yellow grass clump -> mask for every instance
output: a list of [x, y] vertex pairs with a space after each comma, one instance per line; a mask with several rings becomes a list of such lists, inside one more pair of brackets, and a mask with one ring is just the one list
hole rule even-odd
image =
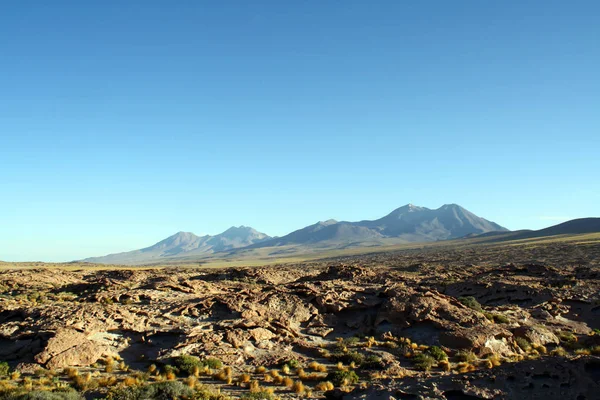
[[193, 389], [196, 385], [198, 381], [197, 382], [197, 378], [193, 376], [189, 376], [188, 378], [184, 379], [184, 384], [189, 387]]
[[320, 391], [329, 391], [334, 389], [334, 387], [333, 383], [328, 381], [323, 381], [325, 382], [320, 382], [315, 386], [315, 390]]
[[265, 373], [267, 371], [266, 367], [262, 366], [257, 366], [255, 370], [255, 373], [260, 374]]
[[293, 386], [294, 382], [290, 377], [285, 377], [282, 382], [283, 386], [290, 388]]
[[327, 368], [326, 366], [315, 361], [312, 361], [312, 362], [308, 364], [308, 368], [313, 371], [318, 372], [327, 372]]
[[291, 388], [293, 392], [297, 394], [301, 394], [305, 392], [305, 387], [302, 381], [298, 380], [294, 382]]

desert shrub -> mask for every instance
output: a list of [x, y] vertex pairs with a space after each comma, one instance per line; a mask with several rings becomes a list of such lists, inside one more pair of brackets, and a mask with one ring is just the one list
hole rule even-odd
[[353, 336], [344, 339], [344, 343], [348, 346], [356, 345], [360, 342], [360, 338], [355, 336]]
[[478, 359], [476, 355], [471, 351], [460, 351], [456, 353], [456, 359], [461, 362], [470, 362], [468, 363], [474, 362]]
[[466, 297], [461, 297], [457, 299], [464, 305], [476, 311], [483, 312], [482, 306], [481, 305], [474, 297], [470, 296]]
[[196, 384], [196, 390], [194, 394], [189, 400], [231, 400], [229, 397], [208, 387], [204, 385]]
[[271, 392], [267, 390], [259, 390], [261, 391], [252, 392], [244, 394], [241, 398], [241, 399], [246, 400], [274, 400], [275, 398], [274, 394]]
[[216, 358], [207, 358], [202, 360], [203, 365], [209, 367], [207, 368], [216, 369], [222, 368], [223, 364], [222, 364], [221, 360], [220, 360]]
[[169, 381], [165, 382], [154, 383], [146, 386], [128, 387], [113, 391], [108, 394], [107, 398], [113, 400], [145, 400], [149, 399], [156, 400], [169, 400], [185, 398], [189, 398], [194, 394], [193, 390], [181, 382], [177, 381]]
[[492, 322], [494, 322], [494, 315], [493, 313], [484, 311], [483, 314], [485, 317], [487, 319]]
[[315, 388], [318, 391], [329, 391], [334, 389], [334, 386], [332, 382], [327, 381], [325, 382], [321, 382], [316, 385]]
[[308, 368], [314, 371], [321, 372], [325, 372], [327, 371], [327, 367], [325, 365], [321, 364], [316, 361], [312, 361], [312, 362], [308, 364]]
[[6, 376], [9, 374], [10, 368], [7, 362], [0, 362], [0, 376]]
[[204, 366], [201, 360], [197, 357], [192, 356], [188, 355], [180, 355], [173, 360], [173, 362], [176, 367], [180, 372], [185, 373], [189, 375], [193, 374], [195, 368], [203, 368]]
[[298, 380], [294, 382], [291, 389], [294, 393], [299, 394], [301, 394], [305, 392], [305, 387], [302, 381], [300, 380]]
[[165, 366], [165, 372], [184, 373], [188, 375], [193, 375], [195, 371], [201, 370], [206, 367], [213, 369], [218, 369], [222, 367], [222, 363], [219, 359], [211, 358], [201, 359], [197, 357], [188, 355], [180, 355], [173, 360], [173, 363], [176, 369], [167, 369], [171, 366]]
[[426, 349], [425, 353], [429, 355], [435, 359], [436, 361], [440, 361], [444, 360], [448, 358], [447, 354], [441, 348], [437, 346], [432, 346], [427, 349]]
[[362, 370], [363, 369], [368, 369], [372, 370], [377, 369], [384, 369], [385, 365], [382, 361], [381, 357], [380, 357], [376, 355], [372, 354], [365, 357], [364, 361], [361, 365]]
[[428, 371], [434, 366], [438, 364], [435, 358], [428, 354], [421, 353], [416, 355], [413, 359], [415, 368], [419, 370]]
[[345, 364], [349, 364], [353, 362], [354, 364], [358, 365], [362, 364], [365, 360], [365, 356], [355, 351], [345, 352], [336, 352], [331, 354], [331, 358], [333, 361], [342, 362]]
[[288, 366], [291, 369], [296, 369], [300, 367], [300, 363], [299, 361], [295, 359], [293, 359], [286, 361], [284, 364]]
[[552, 355], [564, 357], [568, 354], [566, 350], [562, 347], [558, 346], [549, 353]]
[[580, 355], [590, 355], [592, 354], [590, 349], [584, 348], [580, 348], [575, 350], [575, 354]]
[[76, 391], [72, 389], [65, 389], [61, 390], [51, 391], [46, 391], [38, 390], [26, 392], [21, 391], [21, 390], [4, 393], [0, 396], [0, 400], [84, 400], [84, 397]]
[[506, 316], [499, 314], [493, 314], [493, 318], [494, 322], [503, 324], [507, 324], [510, 322], [508, 318]]
[[571, 332], [567, 331], [562, 331], [558, 333], [558, 336], [562, 344], [568, 348], [573, 349], [575, 349], [580, 346], [578, 346], [578, 340], [576, 336]]
[[517, 344], [522, 350], [527, 352], [531, 350], [532, 349], [531, 345], [528, 340], [522, 337], [516, 337], [515, 340]]
[[354, 384], [358, 383], [359, 379], [358, 375], [353, 371], [347, 371], [340, 370], [329, 373], [326, 378], [326, 379], [331, 382], [336, 386], [341, 386]]

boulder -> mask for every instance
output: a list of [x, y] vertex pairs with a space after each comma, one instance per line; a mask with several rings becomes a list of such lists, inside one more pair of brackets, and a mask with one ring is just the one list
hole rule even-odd
[[103, 345], [91, 341], [84, 333], [69, 329], [63, 329], [56, 332], [55, 336], [49, 339], [45, 348], [35, 356], [35, 361], [46, 366], [48, 368], [60, 368], [70, 366], [86, 366], [92, 364], [105, 355], [112, 355], [110, 349]]
[[513, 332], [514, 337], [520, 337], [524, 338], [528, 341], [535, 346], [551, 344], [559, 344], [560, 342], [559, 338], [552, 332], [547, 328], [543, 326], [539, 325], [534, 325], [530, 326], [523, 326], [516, 328]]

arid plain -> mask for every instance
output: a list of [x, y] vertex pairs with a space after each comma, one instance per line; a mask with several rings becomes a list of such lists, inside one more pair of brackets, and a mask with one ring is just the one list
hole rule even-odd
[[100, 267], [88, 265], [5, 264], [0, 276], [0, 322], [1, 398], [17, 398], [37, 392], [41, 398], [110, 398], [114, 399], [173, 398], [205, 399], [234, 398], [423, 398], [446, 399], [539, 398], [592, 399], [598, 397], [600, 383], [600, 234], [568, 235], [494, 243], [459, 241], [393, 249], [260, 266], [218, 268], [218, 262], [210, 266]]

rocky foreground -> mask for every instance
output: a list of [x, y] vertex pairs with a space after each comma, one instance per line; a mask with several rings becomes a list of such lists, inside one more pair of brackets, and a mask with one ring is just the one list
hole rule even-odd
[[600, 250], [597, 245], [550, 244], [536, 247], [486, 247], [386, 253], [303, 264], [252, 268], [208, 269], [142, 269], [65, 271], [60, 269], [6, 270], [0, 276], [0, 398], [111, 398], [115, 399], [172, 398], [271, 398], [280, 397], [331, 398], [548, 399], [600, 399]]

